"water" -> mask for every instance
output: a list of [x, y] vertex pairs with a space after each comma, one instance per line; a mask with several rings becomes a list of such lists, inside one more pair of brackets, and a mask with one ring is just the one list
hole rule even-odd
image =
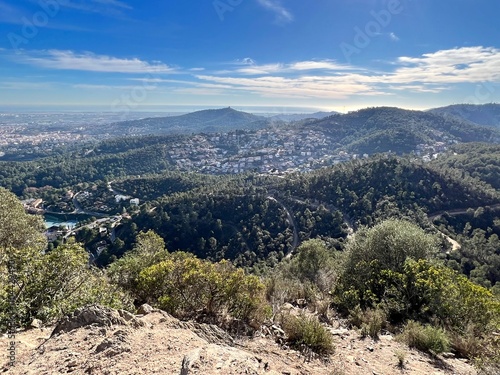
[[45, 228], [49, 228], [53, 226], [58, 226], [63, 225], [70, 229], [76, 226], [77, 223], [90, 217], [91, 216], [85, 215], [61, 215], [48, 214], [44, 215]]

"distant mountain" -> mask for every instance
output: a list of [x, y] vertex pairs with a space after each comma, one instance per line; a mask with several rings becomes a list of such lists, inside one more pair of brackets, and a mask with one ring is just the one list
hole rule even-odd
[[491, 104], [477, 105], [465, 104], [453, 105], [429, 110], [429, 112], [445, 116], [451, 116], [469, 121], [481, 125], [488, 126], [492, 126], [500, 128], [500, 104], [496, 103], [489, 103]]
[[177, 116], [149, 118], [114, 123], [104, 127], [100, 130], [111, 133], [115, 132], [124, 135], [166, 134], [178, 133], [183, 134], [187, 133], [218, 132], [229, 131], [239, 129], [256, 129], [264, 127], [269, 123], [266, 118], [239, 111], [229, 108], [204, 110]]
[[392, 151], [401, 154], [414, 151], [419, 144], [433, 144], [439, 142], [451, 143], [456, 142], [500, 142], [500, 131], [489, 127], [481, 126], [453, 117], [445, 117], [432, 113], [420, 111], [412, 111], [389, 107], [379, 107], [363, 109], [343, 115], [336, 115], [306, 124], [308, 128], [318, 128], [326, 131], [328, 136], [335, 137], [342, 146], [349, 151], [369, 154]]
[[318, 112], [307, 114], [280, 114], [270, 117], [271, 120], [277, 120], [287, 122], [300, 121], [306, 119], [321, 119], [325, 118], [329, 116], [338, 114], [338, 112], [333, 111], [331, 112]]

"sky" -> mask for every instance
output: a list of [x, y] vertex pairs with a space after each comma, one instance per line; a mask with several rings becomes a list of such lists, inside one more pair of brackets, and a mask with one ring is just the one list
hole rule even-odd
[[395, 106], [411, 109], [423, 109], [459, 103], [483, 104], [500, 101], [500, 31], [498, 24], [500, 0], [141, 0], [0, 0], [0, 108], [10, 108], [36, 106], [58, 107], [77, 106], [97, 107], [111, 111], [133, 111], [154, 107], [190, 106], [200, 108], [262, 106], [272, 112], [291, 112], [298, 108], [345, 111], [374, 106]]

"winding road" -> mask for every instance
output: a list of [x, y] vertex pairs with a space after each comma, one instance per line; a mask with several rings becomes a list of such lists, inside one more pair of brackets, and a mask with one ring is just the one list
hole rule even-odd
[[286, 258], [290, 258], [298, 246], [299, 240], [298, 232], [296, 223], [294, 218], [291, 214], [289, 210], [284, 204], [284, 203], [274, 197], [270, 195], [266, 199], [276, 202], [278, 204], [285, 210], [289, 224], [292, 226], [293, 230], [293, 240], [291, 249], [288, 252], [285, 257]]
[[[445, 211], [441, 211], [433, 213], [428, 215], [428, 219], [433, 223], [437, 219], [444, 215], [445, 213], [451, 216], [455, 216], [459, 215], [466, 214], [468, 210], [472, 209], [474, 211], [481, 207], [485, 209], [496, 210], [500, 210], [500, 203], [492, 206], [482, 206], [474, 208], [464, 208]], [[452, 251], [461, 250], [461, 244], [444, 233], [442, 232], [435, 226], [439, 232], [452, 246]]]

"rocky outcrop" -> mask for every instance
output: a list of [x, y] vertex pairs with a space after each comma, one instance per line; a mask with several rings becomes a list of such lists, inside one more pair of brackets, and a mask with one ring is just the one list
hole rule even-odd
[[[306, 374], [327, 375], [334, 373], [349, 375], [386, 374], [422, 375], [433, 374], [477, 375], [475, 369], [464, 360], [447, 356], [437, 358], [410, 349], [388, 335], [381, 335], [378, 341], [362, 338], [358, 332], [346, 329], [339, 320], [336, 328], [331, 330], [336, 349], [328, 358], [310, 358], [275, 341], [281, 334], [279, 326], [268, 326], [269, 336], [263, 332], [252, 337], [242, 337], [234, 339], [217, 326], [192, 322], [182, 322], [163, 311], [155, 309], [146, 314], [136, 315], [127, 312], [96, 306], [86, 306], [65, 318], [54, 328], [52, 336], [44, 327], [21, 332], [16, 335], [16, 364], [13, 368], [6, 365], [5, 351], [0, 354], [0, 373], [11, 375], [48, 375], [68, 373], [75, 375], [122, 375], [145, 374], [200, 375], [239, 374], [268, 375], [302, 375]], [[404, 371], [398, 366], [398, 356], [394, 353], [404, 353]], [[6, 336], [0, 338], [0, 346], [6, 346], [11, 340]]]
[[117, 310], [97, 305], [90, 305], [76, 310], [75, 312], [59, 321], [52, 332], [51, 336], [57, 335], [63, 332], [68, 332], [81, 327], [92, 325], [96, 326], [109, 327], [116, 325], [120, 325], [138, 327], [144, 326], [144, 323], [138, 319], [132, 314], [123, 310]]

